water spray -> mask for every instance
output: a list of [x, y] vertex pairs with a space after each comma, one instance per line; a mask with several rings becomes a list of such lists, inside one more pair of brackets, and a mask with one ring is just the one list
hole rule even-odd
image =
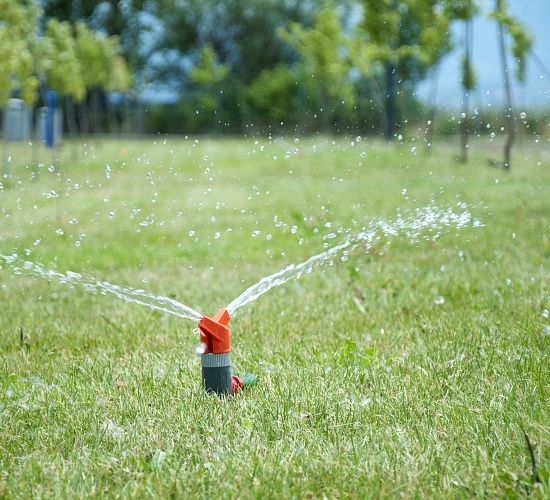
[[470, 224], [475, 228], [483, 225], [479, 220], [472, 217], [465, 204], [459, 204], [461, 211], [457, 213], [450, 207], [439, 209], [432, 203], [406, 218], [399, 213], [395, 221], [388, 223], [377, 220], [372, 221], [368, 228], [355, 235], [349, 234], [343, 241], [321, 253], [312, 256], [301, 264], [292, 264], [281, 270], [262, 279], [247, 289], [224, 309], [220, 310], [214, 317], [210, 318], [171, 298], [153, 295], [142, 290], [114, 285], [104, 281], [99, 281], [74, 272], [61, 273], [52, 269], [47, 269], [44, 265], [20, 260], [17, 255], [0, 255], [0, 264], [4, 263], [11, 268], [15, 275], [33, 275], [73, 286], [80, 285], [87, 291], [94, 293], [111, 293], [126, 301], [143, 305], [198, 322], [200, 333], [201, 349], [196, 351], [201, 355], [202, 385], [207, 393], [215, 394], [223, 398], [232, 396], [241, 389], [255, 383], [257, 379], [254, 375], [247, 375], [242, 379], [232, 374], [230, 354], [230, 332], [227, 326], [231, 316], [240, 307], [256, 299], [274, 287], [281, 285], [292, 279], [298, 279], [302, 274], [311, 272], [314, 267], [330, 262], [346, 249], [353, 249], [363, 242], [369, 248], [373, 240], [381, 233], [386, 236], [403, 232], [412, 240], [418, 240], [423, 232], [431, 232], [430, 238], [438, 237], [444, 230], [452, 227], [459, 229]]

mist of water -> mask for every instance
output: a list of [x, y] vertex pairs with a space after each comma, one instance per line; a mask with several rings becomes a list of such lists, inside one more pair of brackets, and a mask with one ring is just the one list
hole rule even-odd
[[82, 287], [86, 292], [106, 294], [110, 293], [130, 303], [135, 303], [182, 317], [197, 322], [201, 320], [203, 315], [188, 306], [168, 297], [153, 295], [142, 290], [129, 287], [121, 287], [105, 281], [101, 281], [70, 271], [63, 273], [50, 269], [39, 263], [20, 260], [17, 255], [7, 256], [0, 254], [0, 263], [2, 259], [11, 269], [14, 275], [36, 276], [51, 281], [55, 279], [59, 284]]
[[[300, 264], [292, 264], [277, 272], [262, 279], [247, 289], [226, 307], [231, 317], [237, 309], [253, 301], [273, 288], [311, 272], [313, 268], [331, 262], [348, 247], [352, 250], [361, 245], [365, 251], [372, 247], [372, 242], [384, 236], [406, 236], [413, 243], [421, 238], [432, 239], [451, 229], [459, 229], [468, 225], [476, 227], [483, 225], [472, 217], [465, 204], [459, 204], [460, 211], [456, 212], [450, 207], [442, 209], [431, 204], [423, 208], [416, 210], [405, 218], [399, 211], [394, 221], [388, 222], [376, 219], [357, 234], [348, 234], [343, 241], [321, 253], [312, 256]], [[2, 260], [16, 275], [35, 276], [71, 286], [78, 286], [91, 293], [112, 294], [128, 302], [142, 305], [198, 322], [202, 319], [203, 315], [195, 310], [173, 299], [148, 293], [143, 290], [119, 286], [92, 278], [70, 271], [63, 273], [47, 268], [41, 264], [22, 260], [16, 255], [6, 256], [0, 254], [0, 264]]]
[[227, 306], [228, 313], [232, 316], [236, 309], [254, 300], [274, 287], [281, 285], [292, 279], [297, 279], [304, 273], [310, 273], [314, 267], [329, 262], [342, 251], [350, 246], [354, 247], [361, 243], [367, 249], [371, 248], [373, 240], [383, 234], [384, 236], [404, 234], [413, 241], [418, 240], [424, 232], [426, 237], [435, 238], [445, 231], [454, 228], [458, 229], [470, 224], [477, 226], [481, 225], [480, 221], [473, 218], [465, 205], [461, 204], [461, 211], [456, 213], [451, 206], [443, 210], [432, 204], [418, 210], [404, 218], [399, 211], [395, 221], [387, 223], [380, 220], [371, 221], [370, 227], [355, 235], [349, 235], [340, 243], [319, 254], [315, 255], [298, 265], [293, 264], [269, 276], [263, 278], [258, 282], [247, 289]]

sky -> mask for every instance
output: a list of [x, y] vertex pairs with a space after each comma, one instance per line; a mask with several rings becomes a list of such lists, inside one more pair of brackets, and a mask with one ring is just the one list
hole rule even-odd
[[[527, 60], [527, 76], [524, 86], [514, 81], [514, 97], [518, 107], [550, 107], [550, 0], [508, 0], [511, 13], [528, 27], [534, 40], [532, 51], [543, 64], [543, 69], [533, 56]], [[497, 28], [495, 22], [487, 20], [483, 15], [474, 24], [473, 64], [477, 77], [478, 88], [473, 94], [472, 104], [487, 103], [498, 104], [503, 102], [504, 92], [502, 80], [502, 67], [499, 54]], [[459, 108], [462, 98], [462, 90], [459, 83], [460, 73], [460, 51], [456, 48], [443, 62], [438, 75], [437, 90], [437, 102], [452, 108]], [[422, 83], [419, 89], [419, 96], [426, 101], [432, 93], [432, 85], [429, 80]], [[455, 23], [455, 45], [460, 44], [462, 33], [459, 23]], [[484, 5], [487, 11], [494, 6], [494, 1], [485, 0]], [[516, 68], [514, 62], [509, 58], [510, 69]]]

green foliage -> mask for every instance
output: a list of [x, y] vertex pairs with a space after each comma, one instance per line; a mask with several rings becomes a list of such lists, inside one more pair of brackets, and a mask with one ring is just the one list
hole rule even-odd
[[61, 93], [69, 96], [78, 102], [84, 100], [86, 88], [82, 76], [82, 61], [77, 52], [75, 40], [73, 36], [72, 27], [68, 22], [61, 22], [55, 19], [47, 20], [44, 36], [39, 41], [37, 62], [38, 72], [46, 78], [48, 87]]
[[82, 65], [82, 78], [87, 88], [106, 86], [109, 82], [111, 58], [112, 54], [110, 44], [106, 38], [96, 33], [92, 30], [83, 22], [78, 22], [75, 27], [76, 37], [76, 43], [79, 59], [84, 62]]
[[449, 16], [451, 20], [458, 20], [465, 21], [473, 19], [479, 12], [480, 9], [475, 0], [447, 0], [445, 3], [445, 13]]
[[[158, 3], [157, 18], [161, 19], [164, 27], [162, 38], [157, 47], [162, 50], [175, 51], [181, 57], [195, 57], [202, 47], [212, 46], [222, 64], [229, 64], [233, 74], [246, 86], [263, 71], [283, 61], [288, 61], [287, 51], [281, 40], [276, 37], [276, 30], [290, 20], [307, 23], [310, 11], [314, 10], [314, 6], [298, 0], [262, 0], [251, 2], [247, 0], [233, 0], [229, 2], [220, 2], [216, 0], [189, 0], [182, 2], [175, 0], [163, 0]], [[181, 72], [177, 73], [183, 83]]]
[[350, 53], [351, 40], [345, 33], [334, 3], [329, 1], [325, 6], [314, 15], [314, 23], [311, 28], [307, 28], [297, 23], [291, 23], [285, 28], [278, 30], [278, 35], [300, 55], [300, 63], [294, 68], [295, 74], [299, 75], [298, 79], [302, 84], [314, 109], [320, 109], [322, 114], [330, 117], [348, 113], [355, 105], [357, 96], [351, 74], [352, 67]]
[[451, 49], [450, 40], [449, 17], [445, 11], [445, 2], [428, 0], [406, 0], [397, 2], [393, 0], [363, 0], [364, 14], [361, 26], [371, 47], [371, 51], [374, 63], [374, 71], [378, 79], [384, 104], [385, 136], [391, 140], [395, 135], [395, 128], [403, 119], [403, 112], [396, 113], [399, 108], [396, 98], [405, 87], [412, 88], [418, 82], [424, 79], [428, 74]]
[[210, 45], [206, 45], [199, 52], [198, 60], [190, 71], [190, 80], [192, 84], [205, 87], [209, 91], [220, 84], [227, 76], [230, 70], [229, 64], [220, 64], [218, 57], [214, 48]]
[[18, 90], [28, 103], [36, 102], [39, 79], [43, 79], [46, 85], [64, 95], [68, 95], [77, 102], [84, 99], [86, 91], [91, 87], [98, 86], [110, 90], [126, 90], [132, 83], [128, 67], [119, 54], [118, 40], [113, 37], [105, 37], [99, 35], [82, 22], [76, 25], [76, 34], [70, 22], [50, 18], [44, 23], [43, 33], [39, 35], [39, 25], [43, 18], [43, 12], [35, 1], [18, 2], [11, 0], [1, 0], [0, 5], [0, 79], [0, 100], [2, 107], [13, 90]]
[[511, 15], [508, 10], [508, 6], [506, 0], [497, 0], [497, 8], [493, 11], [489, 12], [489, 16], [493, 18], [502, 28], [507, 30], [512, 39], [512, 44], [511, 51], [515, 61], [517, 62], [516, 71], [516, 77], [521, 83], [525, 77], [526, 58], [533, 44], [533, 39], [526, 26], [516, 18]]
[[218, 57], [214, 49], [211, 45], [207, 45], [200, 50], [197, 62], [191, 69], [189, 73], [189, 79], [191, 84], [198, 88], [197, 105], [203, 113], [209, 115], [216, 112], [220, 106], [220, 100], [219, 96], [222, 89], [223, 82], [227, 77], [230, 71], [230, 64], [220, 64]]
[[118, 47], [116, 39], [111, 39], [112, 48], [111, 71], [108, 84], [106, 86], [106, 90], [111, 91], [124, 92], [131, 88], [134, 82], [132, 73], [126, 61], [118, 52]]
[[398, 2], [394, 0], [363, 0], [365, 12], [362, 24], [369, 41], [376, 49], [375, 56], [376, 60], [384, 65], [390, 63], [397, 66], [400, 75], [405, 81], [416, 82], [424, 78], [428, 70], [450, 51], [450, 43], [449, 18], [444, 9], [445, 3], [441, 1], [423, 0], [406, 0]]
[[476, 74], [472, 64], [471, 59], [464, 55], [461, 58], [461, 84], [464, 89], [468, 90], [472, 90], [476, 88], [477, 82]]
[[0, 0], [0, 108], [4, 107], [13, 90], [19, 90], [22, 98], [28, 103], [33, 103], [36, 98], [36, 92], [39, 82], [34, 72], [35, 58], [34, 49], [38, 32], [38, 20], [41, 12], [37, 3], [32, 0], [19, 1], [15, 0]]
[[299, 84], [297, 75], [286, 64], [278, 64], [272, 68], [264, 70], [248, 87], [246, 93], [247, 101], [253, 110], [263, 115], [264, 120], [273, 123], [295, 121], [300, 111], [298, 100]]

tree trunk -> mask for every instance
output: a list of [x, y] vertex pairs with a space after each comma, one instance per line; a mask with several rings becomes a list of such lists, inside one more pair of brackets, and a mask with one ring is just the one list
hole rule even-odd
[[88, 119], [87, 104], [86, 99], [78, 104], [78, 111], [80, 127], [81, 132], [85, 135], [89, 135], [89, 124]]
[[469, 96], [473, 86], [471, 70], [472, 25], [471, 19], [470, 19], [465, 19], [465, 53], [463, 83], [464, 92], [463, 99], [463, 110], [461, 120], [461, 152], [460, 161], [464, 162], [468, 162], [468, 155], [470, 128], [469, 103]]
[[431, 154], [432, 150], [434, 129], [436, 113], [436, 105], [437, 101], [436, 99], [438, 87], [438, 76], [439, 74], [438, 67], [436, 66], [432, 75], [431, 83], [430, 100], [430, 104], [427, 121], [425, 135], [425, 147], [424, 149], [426, 154]]
[[9, 174], [8, 169], [8, 151], [7, 153], [8, 148], [7, 143], [9, 143], [2, 138], [0, 140], [1, 157], [2, 169], [0, 181], [3, 185], [7, 182]]
[[[517, 131], [517, 127], [512, 92], [506, 54], [506, 27], [502, 24], [498, 22], [500, 52], [502, 64], [506, 101], [506, 115], [508, 123], [508, 133], [504, 148], [504, 169], [508, 171], [511, 167], [511, 152]], [[502, 9], [501, 0], [497, 0], [497, 11], [501, 12]]]
[[68, 97], [66, 102], [67, 118], [67, 124], [69, 131], [71, 146], [71, 156], [74, 162], [77, 157], [76, 143], [77, 127], [75, 113], [75, 107], [73, 99], [70, 97]]
[[98, 87], [94, 87], [91, 91], [93, 115], [94, 134], [102, 134], [102, 125], [101, 127], [102, 117], [101, 100], [100, 91]]
[[394, 136], [395, 132], [395, 76], [396, 68], [394, 64], [389, 61], [386, 66], [386, 96], [385, 103], [387, 123], [386, 134], [386, 139], [391, 141]]

